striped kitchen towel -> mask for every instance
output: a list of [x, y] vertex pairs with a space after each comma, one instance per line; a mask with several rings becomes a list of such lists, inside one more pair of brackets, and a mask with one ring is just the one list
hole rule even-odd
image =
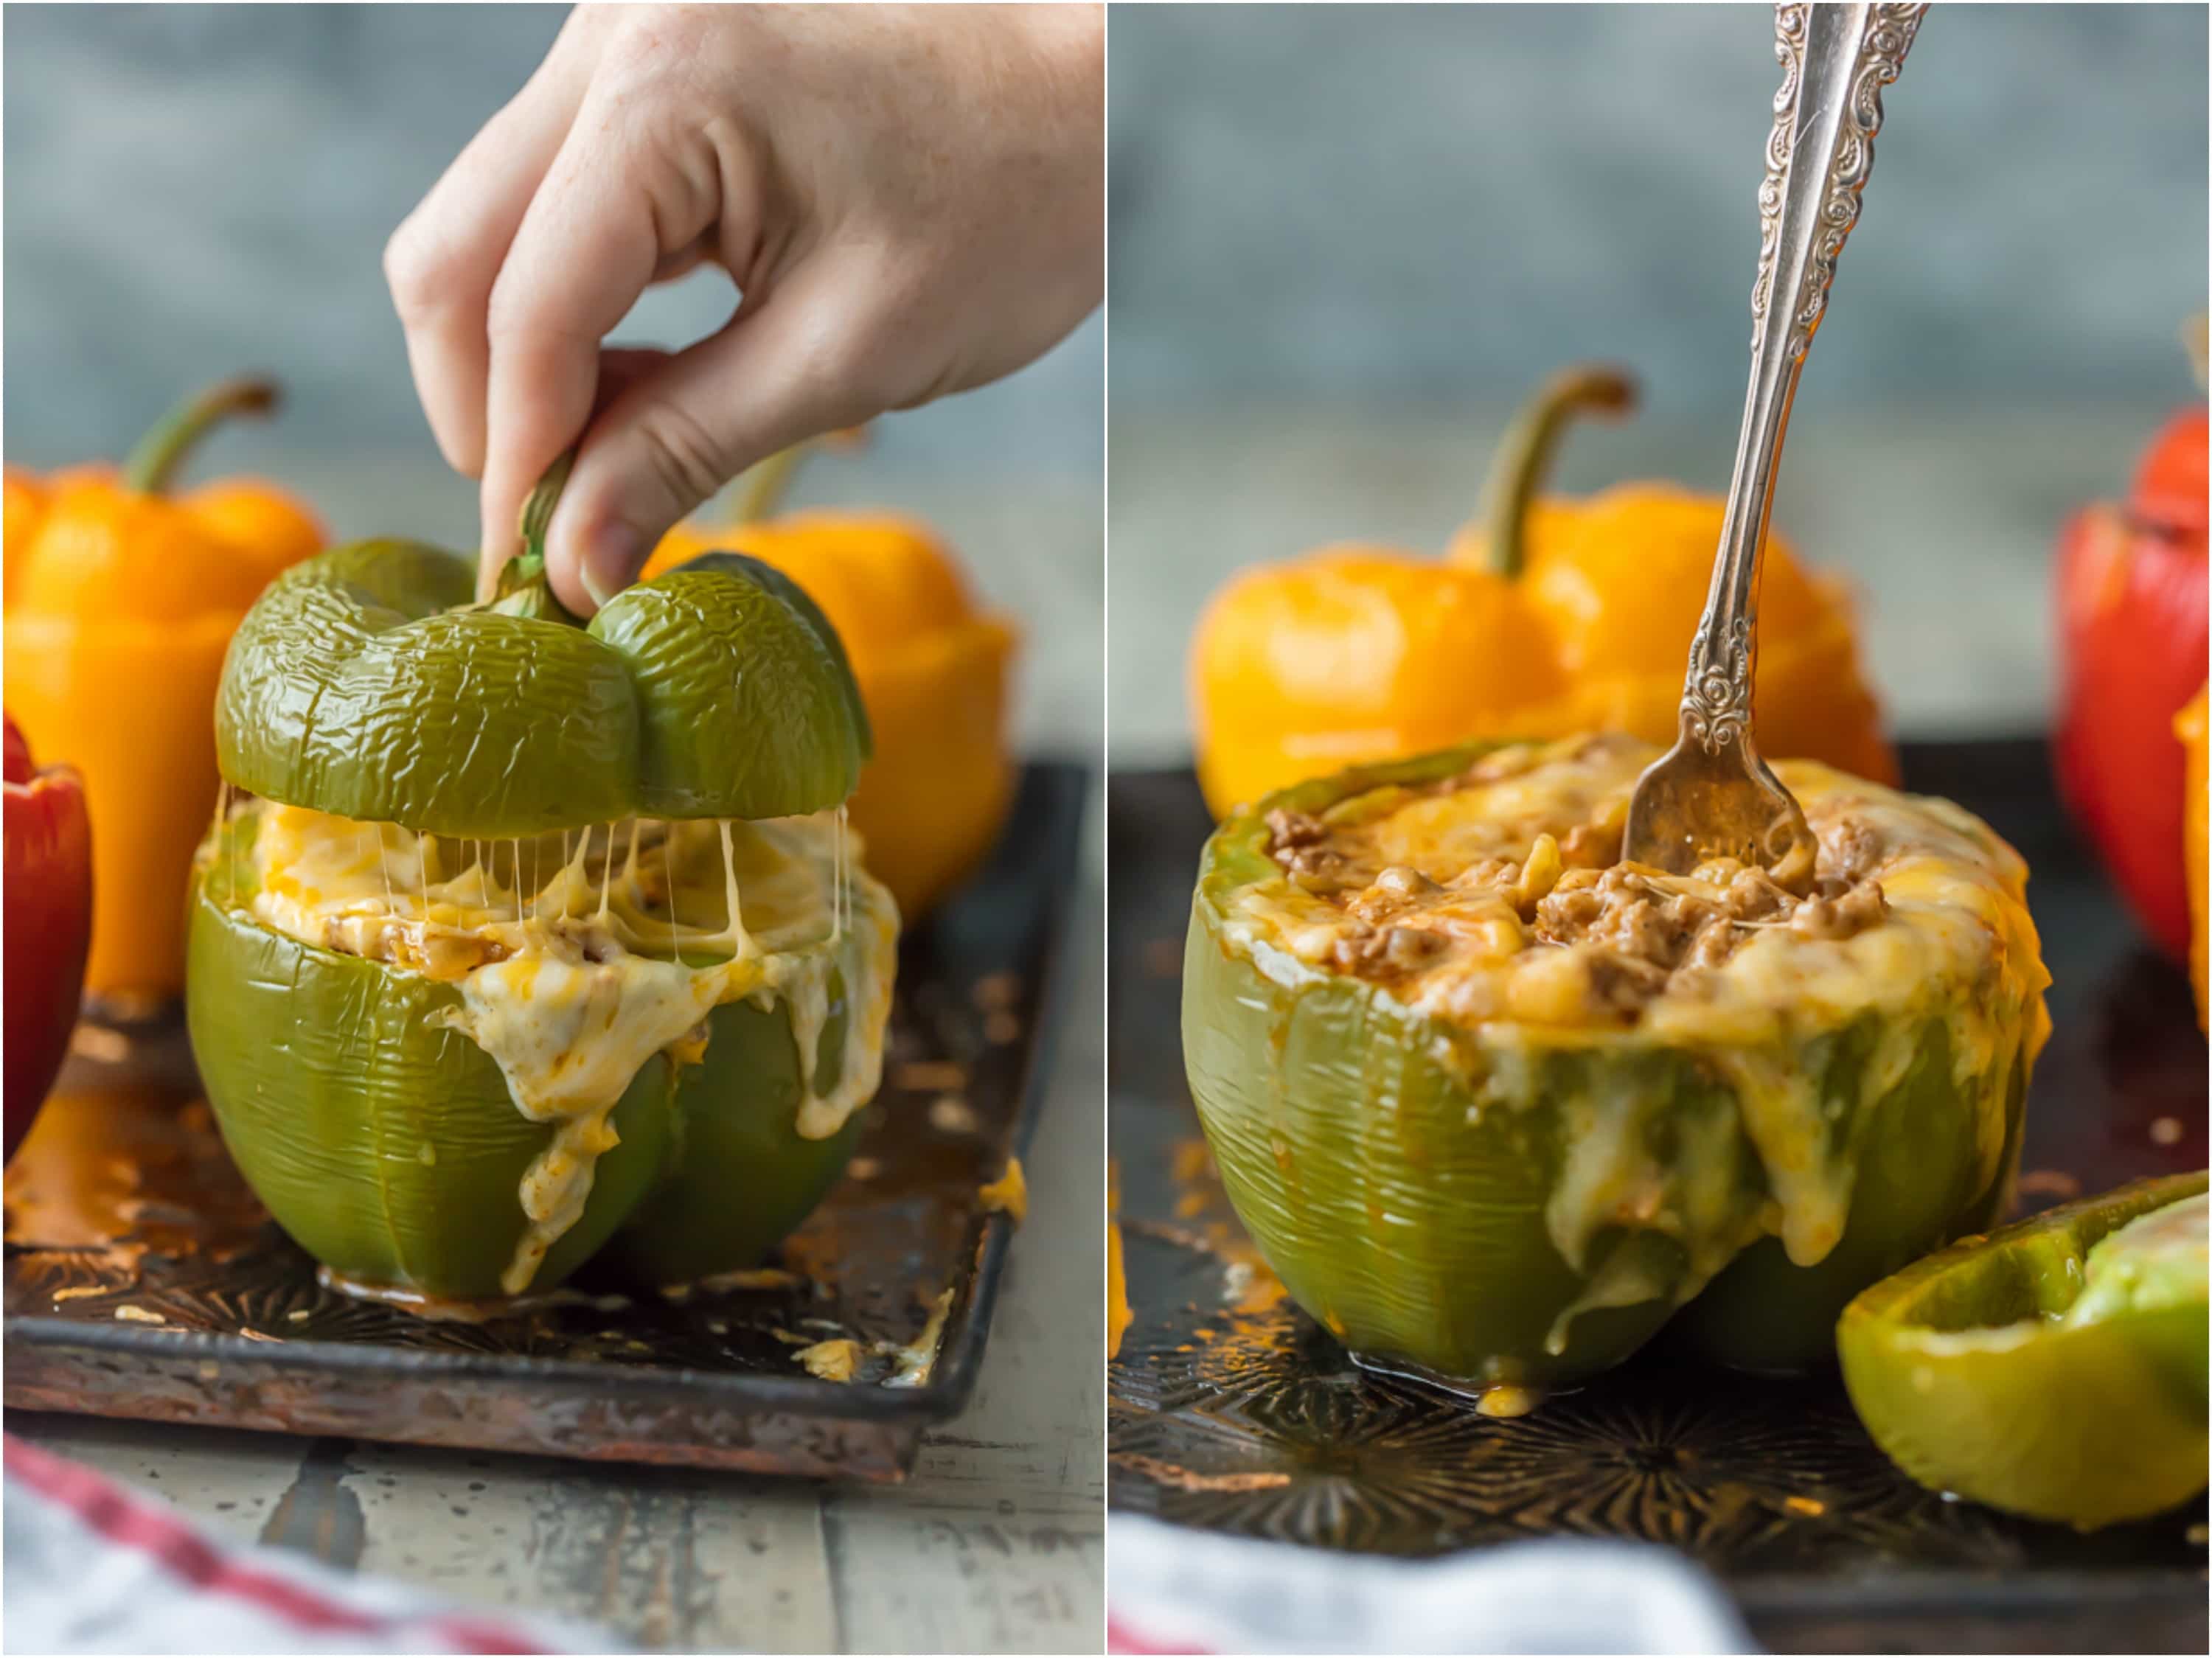
[[219, 1541], [178, 1516], [171, 1508], [12, 1435], [5, 1435], [0, 1536], [5, 1563], [4, 1599], [0, 1599], [0, 1639], [9, 1654], [131, 1653], [136, 1654], [581, 1654], [623, 1650], [604, 1633], [538, 1619], [470, 1611], [389, 1580], [344, 1573], [290, 1551]]
[[1109, 1520], [1108, 1544], [1109, 1651], [1123, 1654], [1733, 1654], [1758, 1652], [1729, 1598], [1709, 1576], [1682, 1555], [1658, 1546], [1573, 1538], [1510, 1543], [1421, 1561], [1340, 1552], [1237, 1537], [1117, 1513]]

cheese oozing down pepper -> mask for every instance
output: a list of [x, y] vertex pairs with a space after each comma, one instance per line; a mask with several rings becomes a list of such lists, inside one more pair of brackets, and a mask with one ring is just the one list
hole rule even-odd
[[[301, 941], [454, 984], [461, 1000], [441, 1015], [496, 1062], [519, 1112], [556, 1130], [524, 1177], [518, 1197], [528, 1223], [501, 1279], [510, 1295], [527, 1287], [546, 1253], [583, 1213], [597, 1160], [618, 1142], [611, 1115], [639, 1071], [658, 1054], [682, 1065], [703, 1057], [714, 1008], [738, 999], [788, 1011], [804, 1086], [794, 1128], [810, 1140], [830, 1138], [878, 1086], [898, 922], [890, 896], [860, 868], [841, 812], [758, 822], [627, 820], [585, 830], [501, 841], [462, 841], [264, 801], [252, 847], [256, 881], [246, 908], [263, 926]], [[817, 1050], [830, 1013], [834, 975], [848, 1011], [840, 1054], [825, 1066]]]
[[[1292, 998], [1330, 981], [1358, 981], [1417, 1023], [1436, 1063], [1462, 1077], [1475, 1117], [1554, 1109], [1562, 1127], [1560, 1163], [1543, 1211], [1558, 1254], [1589, 1280], [1552, 1323], [1546, 1346], [1564, 1352], [1572, 1321], [1596, 1309], [1687, 1298], [1761, 1236], [1775, 1236], [1798, 1267], [1822, 1262], [1844, 1236], [1863, 1155], [1855, 1130], [1921, 1060], [1929, 1017], [1946, 1029], [1945, 1058], [1961, 1096], [1984, 1090], [2020, 1050], [2031, 1060], [2048, 1034], [2043, 969], [2019, 855], [1970, 815], [1945, 801], [1911, 796], [1808, 761], [1777, 762], [1820, 841], [1814, 870], [1788, 890], [1764, 871], [1721, 859], [1682, 877], [1620, 862], [1628, 795], [1656, 750], [1628, 737], [1594, 737], [1492, 749], [1453, 773], [1420, 782], [1381, 781], [1308, 808], [1266, 811], [1263, 873], [1223, 888], [1222, 944]], [[1649, 1089], [1626, 1065], [1655, 1051], [1682, 1055], [1733, 1095], [1766, 1199], [1746, 1209], [1733, 1155], [1698, 1155], [1690, 1139], [1737, 1132], [1725, 1117], [1674, 1121], [1673, 1096]], [[1847, 1108], [1806, 1048], [1852, 1026], [1873, 1032]], [[1978, 1117], [1973, 1190], [1999, 1180], [2007, 1151], [2007, 1116], [1993, 1110]], [[1625, 1230], [1669, 1236], [1687, 1264], [1613, 1246]]]
[[[1680, 877], [1617, 862], [1629, 795], [1653, 750], [1634, 738], [1607, 736], [1502, 749], [1435, 788], [1382, 787], [1322, 813], [1271, 812], [1272, 850], [1284, 880], [1245, 893], [1240, 912], [1264, 969], [1270, 950], [1385, 987], [1413, 1011], [1528, 1050], [1633, 1039], [1695, 1049], [1735, 1081], [1778, 1206], [1778, 1232], [1798, 1266], [1819, 1261], [1843, 1235], [1855, 1163], [1824, 1155], [1823, 1102], [1801, 1068], [1774, 1055], [1791, 1029], [1924, 1004], [1933, 986], [1987, 986], [1997, 963], [2035, 961], [2035, 980], [2002, 997], [1965, 995], [1951, 1001], [1951, 1054], [1962, 1078], [1981, 1072], [2033, 1000], [2036, 1048], [2049, 1025], [2039, 993], [2048, 982], [2020, 893], [2027, 874], [2017, 854], [1948, 802], [1911, 797], [1808, 760], [1778, 762], [1820, 843], [1810, 891], [1786, 892], [1764, 872], [1723, 859]], [[1637, 1199], [1631, 1159], [1612, 1134], [1583, 1134], [1555, 1205], [1561, 1238], [1583, 1244]], [[1867, 1095], [1887, 1093], [1912, 1056], [1902, 1036], [1864, 1072]], [[1994, 1170], [2002, 1137], [1992, 1130], [1985, 1152]], [[1590, 1127], [1607, 1114], [1593, 1100]]]

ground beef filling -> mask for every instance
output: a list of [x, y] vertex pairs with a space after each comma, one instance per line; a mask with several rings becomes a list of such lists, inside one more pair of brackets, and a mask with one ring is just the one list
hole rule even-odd
[[[320, 943], [330, 950], [386, 964], [442, 981], [459, 981], [483, 966], [504, 961], [517, 952], [507, 940], [488, 931], [465, 929], [389, 914], [351, 914], [326, 918]], [[561, 932], [573, 938], [581, 961], [601, 964], [623, 953], [619, 942], [581, 920], [557, 920], [544, 924], [544, 936]], [[519, 926], [509, 930], [509, 938], [526, 937]]]
[[324, 948], [417, 972], [434, 979], [458, 980], [484, 965], [506, 959], [509, 952], [501, 942], [485, 933], [432, 925], [418, 920], [383, 914], [356, 914], [331, 916], [324, 922]]
[[[334, 951], [422, 974], [434, 979], [456, 981], [557, 935], [586, 963], [604, 964], [625, 952], [618, 938], [592, 914], [541, 914], [535, 890], [555, 873], [550, 862], [525, 861], [520, 841], [506, 868], [508, 880], [526, 872], [524, 895], [511, 892], [477, 842], [441, 841], [440, 866], [456, 872], [456, 880], [481, 868], [483, 880], [451, 901], [446, 892], [412, 895], [416, 908], [482, 906], [483, 915], [475, 925], [464, 925], [396, 909], [390, 885], [380, 905], [373, 896], [330, 914], [306, 914], [304, 926], [279, 926], [290, 935]], [[616, 844], [617, 828], [609, 829], [607, 848], [584, 863], [585, 874], [594, 887], [608, 879], [614, 858], [623, 859], [622, 877], [634, 902], [652, 911], [669, 905], [670, 874], [665, 823], [650, 822], [635, 825], [629, 836]]]
[[1758, 929], [1784, 927], [1807, 939], [1840, 940], [1880, 923], [1888, 912], [1882, 888], [1873, 876], [1882, 854], [1879, 835], [1865, 823], [1844, 816], [1816, 825], [1820, 845], [1813, 884], [1802, 894], [1786, 890], [1762, 869], [1719, 859], [1680, 878], [1620, 861], [1623, 801], [1613, 800], [1562, 836], [1540, 833], [1523, 859], [1486, 859], [1443, 881], [1408, 865], [1364, 866], [1321, 818], [1279, 808], [1267, 816], [1271, 854], [1295, 885], [1331, 904], [1344, 918], [1331, 957], [1337, 970], [1382, 984], [1426, 972], [1456, 949], [1473, 948], [1492, 958], [1573, 946], [1586, 965], [1589, 993], [1601, 1009], [1632, 1017], [1650, 1001], [1721, 965]]

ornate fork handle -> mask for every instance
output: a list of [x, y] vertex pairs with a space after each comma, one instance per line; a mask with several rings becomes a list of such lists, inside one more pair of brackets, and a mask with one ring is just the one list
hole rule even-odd
[[1681, 738], [1714, 756], [1749, 732], [1755, 659], [1755, 598], [1777, 470], [1799, 374], [1825, 310], [1839, 252], [1856, 219], [1882, 116], [1881, 90], [1897, 78], [1926, 8], [1925, 4], [1785, 3], [1776, 6], [1777, 56], [1784, 70], [1759, 194], [1762, 246], [1753, 295], [1753, 369], [1713, 580], [1692, 645], [1681, 706]]

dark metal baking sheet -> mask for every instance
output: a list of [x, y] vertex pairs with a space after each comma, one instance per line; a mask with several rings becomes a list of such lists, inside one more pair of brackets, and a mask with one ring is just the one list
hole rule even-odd
[[[1013, 1226], [975, 1195], [1027, 1142], [1043, 1093], [1088, 774], [1079, 765], [1032, 763], [993, 859], [967, 888], [903, 939], [885, 1078], [848, 1175], [781, 1251], [781, 1273], [674, 1301], [586, 1279], [543, 1309], [481, 1324], [427, 1321], [322, 1289], [312, 1263], [259, 1210], [221, 1149], [178, 1023], [129, 1035], [82, 1030], [77, 1057], [9, 1170], [4, 1293], [5, 1402], [14, 1407], [763, 1473], [886, 1480], [905, 1473], [926, 1425], [959, 1412], [974, 1388]], [[873, 1355], [854, 1382], [818, 1381], [793, 1359], [797, 1341], [854, 1337]], [[915, 1345], [947, 1289], [952, 1300], [915, 1385], [891, 1385], [892, 1349]]]
[[[1362, 1374], [1316, 1323], [1290, 1308], [1222, 1196], [1190, 1105], [1176, 1041], [1182, 941], [1200, 846], [1211, 825], [1190, 774], [1180, 771], [1117, 774], [1109, 780], [1109, 1102], [1133, 1322], [1109, 1375], [1109, 1502], [1185, 1523], [1340, 1548], [1418, 1556], [1532, 1535], [1564, 1533], [1655, 1540], [1680, 1547], [1719, 1573], [1771, 1649], [1802, 1651], [2203, 1652], [2207, 1647], [2204, 1507], [2085, 1536], [1928, 1494], [1901, 1477], [1865, 1436], [1833, 1376], [1784, 1383], [1718, 1372], [1655, 1345], [1620, 1370], [1521, 1420], [1493, 1421], [1439, 1395]], [[2023, 1163], [2023, 1207], [2206, 1163], [2207, 1053], [2184, 975], [2151, 953], [2061, 812], [2040, 741], [1908, 745], [1906, 786], [1956, 799], [1990, 820], [2030, 861], [2031, 901], [2051, 971], [2054, 1034], [2033, 1081]]]

